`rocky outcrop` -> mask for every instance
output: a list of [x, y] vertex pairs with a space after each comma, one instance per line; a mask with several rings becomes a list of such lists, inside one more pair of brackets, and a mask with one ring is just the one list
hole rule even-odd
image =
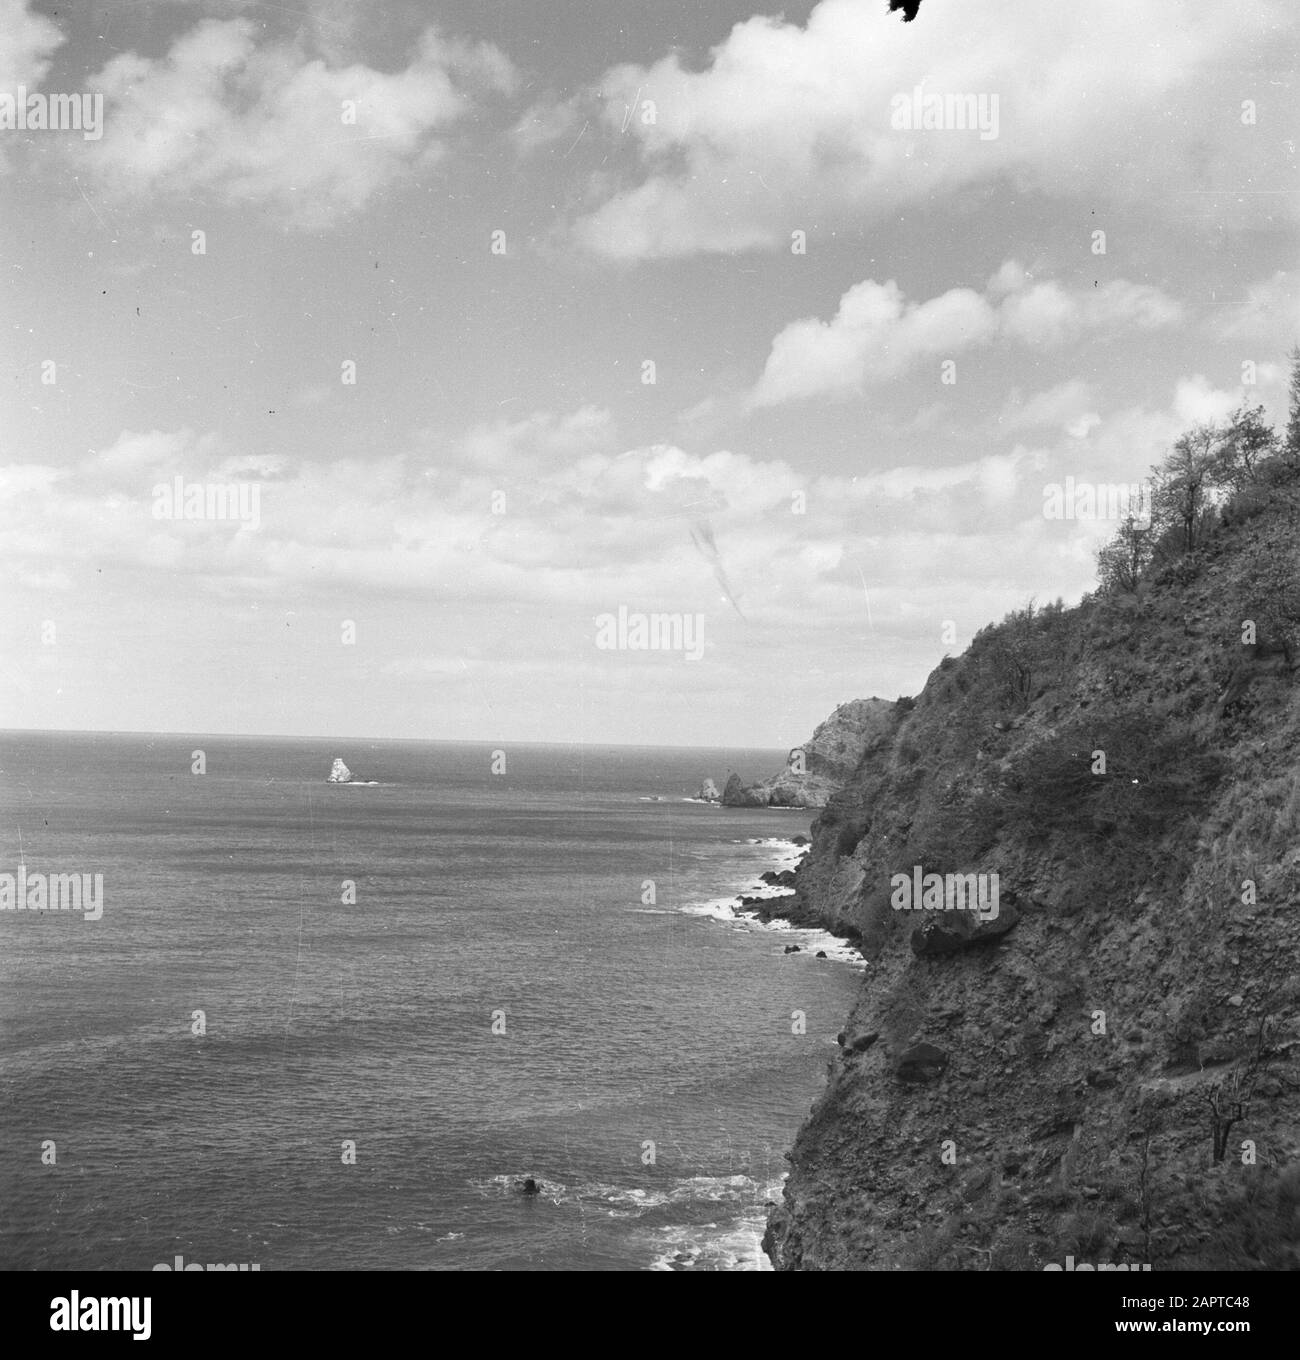
[[787, 869], [785, 870], [771, 870], [763, 872], [760, 876], [760, 881], [771, 886], [787, 888], [792, 888], [796, 885], [797, 877], [797, 870]]
[[720, 802], [722, 796], [712, 778], [706, 778], [695, 796], [698, 800], [713, 802]]
[[730, 775], [722, 796], [724, 806], [743, 807], [766, 806], [800, 808], [820, 808], [851, 779], [863, 755], [875, 739], [892, 728], [899, 714], [894, 702], [876, 698], [846, 702], [815, 730], [809, 741], [789, 753], [786, 769], [773, 777], [747, 786], [738, 774]]
[[334, 783], [347, 783], [352, 781], [353, 775], [341, 758], [335, 758], [327, 778], [327, 782]]
[[[1065, 1260], [1142, 1261], [1157, 1269], [1300, 1269], [1300, 1012], [1300, 690], [1282, 652], [1241, 657], [1240, 624], [1300, 602], [1300, 480], [1291, 494], [1242, 525], [1230, 524], [1131, 596], [1092, 596], [1077, 608], [1024, 612], [980, 633], [963, 656], [946, 659], [888, 725], [868, 739], [853, 770], [812, 825], [812, 847], [778, 909], [792, 921], [855, 937], [869, 964], [820, 1097], [796, 1140], [782, 1203], [772, 1211], [764, 1245], [778, 1269], [1036, 1269]], [[952, 909], [916, 913], [893, 905], [891, 878], [918, 865], [939, 874], [997, 873], [1002, 893], [996, 919]]]
[[730, 807], [751, 807], [768, 805], [768, 800], [743, 785], [739, 775], [734, 773], [729, 776], [721, 798], [722, 805]]

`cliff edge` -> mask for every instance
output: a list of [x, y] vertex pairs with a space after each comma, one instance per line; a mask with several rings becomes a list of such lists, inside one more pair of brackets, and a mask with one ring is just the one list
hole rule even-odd
[[[778, 1269], [1041, 1269], [1074, 1260], [1160, 1269], [1295, 1269], [1300, 1266], [1300, 766], [1300, 478], [1288, 471], [1267, 492], [1225, 511], [1193, 550], [1155, 561], [1133, 590], [1106, 589], [1072, 609], [1030, 607], [979, 633], [963, 656], [944, 658], [914, 702], [901, 699], [857, 749], [852, 772], [816, 821], [788, 914], [856, 937], [869, 965], [822, 1095], [796, 1139], [782, 1204], [772, 1210], [764, 1245]], [[954, 889], [997, 886], [997, 916], [951, 904]], [[948, 895], [917, 903], [912, 889], [933, 874]]]

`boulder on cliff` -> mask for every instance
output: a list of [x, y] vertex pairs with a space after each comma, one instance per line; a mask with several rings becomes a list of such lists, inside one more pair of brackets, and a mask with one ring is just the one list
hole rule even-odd
[[970, 911], [955, 911], [934, 914], [915, 928], [911, 935], [911, 949], [920, 958], [954, 953], [967, 948], [994, 942], [1013, 928], [1021, 919], [1019, 910], [1010, 902], [1002, 902], [997, 918], [983, 921]]
[[927, 1081], [940, 1074], [949, 1062], [947, 1053], [933, 1044], [923, 1042], [909, 1046], [898, 1055], [894, 1064], [894, 1073], [901, 1081]]

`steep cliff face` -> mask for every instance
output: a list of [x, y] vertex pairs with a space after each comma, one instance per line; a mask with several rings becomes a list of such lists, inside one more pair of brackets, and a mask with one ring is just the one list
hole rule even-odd
[[[870, 964], [826, 1088], [797, 1139], [783, 1203], [772, 1212], [765, 1244], [778, 1269], [1039, 1269], [1066, 1259], [1187, 1268], [1300, 1267], [1300, 700], [1293, 668], [1300, 621], [1300, 491], [1291, 483], [1266, 510], [1216, 533], [1198, 553], [1176, 561], [1136, 596], [1092, 597], [1075, 609], [1028, 612], [982, 632], [961, 658], [948, 658], [858, 753], [855, 772], [817, 820], [790, 914], [857, 936]], [[916, 873], [998, 875], [999, 916], [984, 924], [966, 910], [906, 910], [900, 878]]]
[[867, 746], [893, 725], [895, 706], [892, 701], [872, 698], [847, 702], [816, 728], [808, 743], [791, 751], [784, 771], [756, 784], [746, 785], [737, 773], [730, 777], [720, 800], [727, 806], [823, 807], [852, 777]]

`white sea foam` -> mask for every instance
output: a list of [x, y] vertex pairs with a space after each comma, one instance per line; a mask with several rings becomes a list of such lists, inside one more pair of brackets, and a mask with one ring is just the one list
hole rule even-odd
[[[705, 1202], [744, 1209], [752, 1216], [766, 1213], [765, 1201], [779, 1196], [783, 1180], [761, 1181], [742, 1173], [721, 1176], [700, 1175], [646, 1186], [631, 1186], [595, 1181], [572, 1185], [536, 1178], [541, 1196], [557, 1204], [579, 1204], [588, 1209], [601, 1207], [620, 1212], [618, 1216], [638, 1218], [655, 1210]], [[469, 1182], [482, 1195], [519, 1194], [524, 1177], [515, 1171]]]
[[649, 1269], [657, 1271], [687, 1270], [748, 1271], [771, 1271], [773, 1267], [761, 1246], [765, 1225], [746, 1221], [724, 1229], [721, 1225], [683, 1226], [660, 1231]]
[[[678, 909], [683, 914], [705, 917], [744, 929], [778, 934], [783, 937], [782, 950], [787, 943], [799, 944], [801, 954], [814, 958], [820, 950], [827, 958], [860, 969], [865, 969], [866, 961], [856, 948], [839, 937], [823, 929], [796, 926], [781, 917], [766, 921], [739, 903], [742, 896], [770, 900], [793, 895], [793, 889], [764, 883], [758, 879], [735, 896], [715, 898], [685, 905]], [[735, 843], [761, 846], [778, 852], [774, 867], [777, 872], [796, 868], [809, 851], [811, 846], [780, 837], [747, 838]]]
[[[701, 1224], [677, 1224], [655, 1229], [651, 1239], [651, 1270], [702, 1270], [757, 1271], [771, 1270], [772, 1266], [762, 1247], [769, 1203], [779, 1202], [785, 1177], [762, 1182], [743, 1175], [723, 1178], [696, 1177], [684, 1184], [695, 1189], [692, 1198], [713, 1198], [722, 1205], [731, 1205], [739, 1212], [732, 1219]], [[711, 1185], [718, 1191], [710, 1196], [706, 1188]]]

